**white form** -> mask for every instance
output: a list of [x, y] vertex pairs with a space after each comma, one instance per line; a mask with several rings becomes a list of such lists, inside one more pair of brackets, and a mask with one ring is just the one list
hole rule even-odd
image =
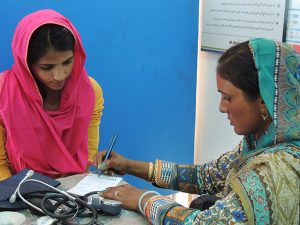
[[71, 188], [68, 192], [79, 195], [83, 195], [93, 191], [102, 191], [109, 187], [113, 187], [117, 186], [122, 179], [121, 177], [109, 176], [104, 175], [100, 175], [98, 178], [98, 174], [96, 174], [90, 173], [79, 182], [75, 187]]

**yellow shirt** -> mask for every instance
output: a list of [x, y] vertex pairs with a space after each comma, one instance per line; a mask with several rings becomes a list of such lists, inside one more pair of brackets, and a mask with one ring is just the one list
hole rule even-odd
[[[103, 94], [102, 90], [100, 86], [94, 79], [90, 77], [90, 80], [94, 90], [95, 94], [95, 103], [94, 108], [88, 129], [88, 159], [89, 163], [92, 163], [94, 157], [98, 150], [99, 136], [99, 129], [100, 121], [102, 116], [102, 112], [104, 107], [104, 103]], [[0, 121], [0, 181], [12, 176], [11, 170], [10, 169], [10, 165], [7, 156], [5, 147], [6, 137], [6, 131], [5, 126], [1, 120]]]

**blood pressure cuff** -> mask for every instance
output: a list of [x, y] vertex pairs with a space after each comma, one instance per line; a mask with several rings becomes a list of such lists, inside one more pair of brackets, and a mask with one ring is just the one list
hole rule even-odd
[[[29, 170], [25, 169], [23, 170], [17, 174], [5, 180], [1, 181], [0, 182], [0, 211], [9, 210], [15, 210], [26, 209], [27, 205], [19, 198], [17, 198], [15, 203], [10, 203], [9, 200], [11, 196], [15, 191], [17, 187], [21, 181], [26, 175]], [[35, 182], [27, 182], [22, 184], [20, 191], [21, 194], [24, 195], [30, 193], [41, 191], [41, 192], [49, 190], [53, 190], [48, 187], [42, 184]], [[60, 182], [56, 180], [43, 175], [36, 172], [34, 172], [34, 174], [29, 178], [27, 179], [35, 179], [43, 182], [54, 187], [56, 187], [61, 184]]]

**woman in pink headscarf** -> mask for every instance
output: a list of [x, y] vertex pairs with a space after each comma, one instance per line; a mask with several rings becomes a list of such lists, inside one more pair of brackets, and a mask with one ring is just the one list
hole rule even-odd
[[86, 72], [84, 67], [85, 59], [85, 54], [79, 33], [67, 18], [52, 10], [41, 10], [25, 16], [19, 23], [13, 36], [12, 47], [14, 63], [11, 69], [0, 73], [0, 180], [5, 179], [25, 168], [28, 168], [51, 177], [58, 177], [85, 172], [89, 167], [89, 163], [93, 162], [93, 158], [97, 151], [99, 139], [99, 126], [103, 108], [103, 99], [101, 87]]

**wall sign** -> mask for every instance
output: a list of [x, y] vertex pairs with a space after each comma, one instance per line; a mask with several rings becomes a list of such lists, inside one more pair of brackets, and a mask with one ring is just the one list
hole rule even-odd
[[203, 50], [223, 51], [232, 46], [240, 42], [256, 37], [270, 38], [282, 41], [284, 39], [285, 25], [284, 23], [286, 7], [286, 0], [266, 0], [260, 1], [246, 0], [242, 1], [238, 0], [211, 0], [209, 1], [203, 1], [202, 33], [201, 48]]
[[300, 54], [300, 0], [290, 0], [290, 2], [288, 10], [287, 25], [286, 38], [285, 42], [291, 44]]

